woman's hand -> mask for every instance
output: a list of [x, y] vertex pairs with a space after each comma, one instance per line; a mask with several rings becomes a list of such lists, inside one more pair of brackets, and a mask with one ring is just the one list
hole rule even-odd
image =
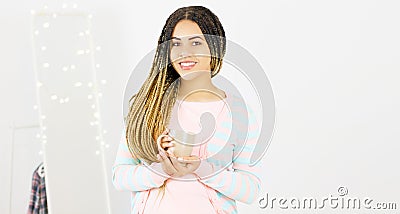
[[157, 156], [158, 160], [162, 163], [162, 167], [164, 171], [164, 172], [173, 177], [181, 177], [194, 172], [199, 166], [200, 165], [200, 161], [199, 157], [195, 156], [181, 157], [176, 157], [162, 150], [159, 150], [159, 154]]
[[[160, 141], [160, 145], [163, 150], [164, 148], [164, 150], [169, 152], [171, 155], [171, 152], [167, 150], [169, 149], [169, 148], [174, 146], [172, 142], [173, 140], [173, 138], [169, 136], [163, 136], [165, 137], [161, 137]], [[160, 135], [167, 135], [169, 134], [169, 130], [167, 129]]]

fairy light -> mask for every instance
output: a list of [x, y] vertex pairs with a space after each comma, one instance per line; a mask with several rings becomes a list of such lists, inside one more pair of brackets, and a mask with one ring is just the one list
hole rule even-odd
[[[108, 132], [105, 130], [101, 130], [99, 126], [100, 120], [100, 112], [98, 111], [97, 104], [92, 103], [90, 106], [93, 111], [94, 120], [89, 122], [89, 126], [98, 126], [98, 130], [99, 134], [95, 138], [102, 147], [109, 148], [111, 144], [107, 144], [104, 140], [102, 135]], [[102, 51], [102, 46], [89, 47], [91, 48], [83, 47], [79, 48], [75, 51], [76, 55], [89, 55], [93, 56], [94, 52]], [[62, 94], [56, 94], [54, 93], [49, 96], [51, 100], [56, 101], [56, 103], [64, 104], [69, 102], [70, 98]], [[56, 26], [56, 23], [52, 23], [51, 21], [45, 21], [38, 26], [38, 28], [33, 31], [34, 35], [39, 35], [41, 29], [48, 29], [51, 27]], [[36, 137], [40, 139], [43, 144], [47, 144], [47, 136], [43, 134], [43, 132], [48, 128], [45, 126], [41, 126], [42, 133], [36, 135]], [[76, 69], [76, 65], [72, 64], [68, 65], [69, 64], [59, 67], [58, 69], [65, 72], [72, 71]], [[93, 91], [92, 94], [87, 95], [88, 100], [92, 100], [95, 98], [97, 99], [103, 97], [102, 93], [97, 91]], [[78, 32], [79, 37], [83, 37], [91, 34], [91, 29], [86, 29]], [[72, 4], [63, 3], [61, 8], [78, 8], [78, 5], [76, 3]], [[87, 82], [87, 87], [96, 89], [99, 82]], [[85, 80], [76, 81], [73, 85], [73, 87], [80, 87], [84, 85]], [[43, 51], [52, 50], [54, 49], [43, 44], [42, 46], [39, 46], [39, 50]], [[53, 63], [51, 67], [54, 67], [53, 62], [43, 62], [40, 64], [44, 68], [50, 68], [50, 64]], [[53, 12], [48, 15], [48, 17], [57, 18], [59, 14]], [[99, 149], [95, 151], [95, 155], [99, 155], [105, 150]], [[37, 81], [36, 85], [38, 88], [44, 85], [42, 82]], [[89, 14], [85, 17], [88, 19], [92, 19], [94, 14]], [[100, 84], [105, 85], [108, 81], [104, 80], [100, 80]], [[33, 9], [29, 12], [33, 15], [35, 15], [38, 13]], [[100, 64], [94, 63], [94, 68], [100, 68]], [[44, 114], [39, 117], [43, 120], [47, 117]], [[32, 106], [35, 110], [39, 108], [37, 105]], [[44, 10], [48, 9], [48, 5], [44, 5]], [[40, 151], [39, 154], [42, 155], [44, 151]]]
[[86, 52], [83, 50], [79, 50], [75, 53], [77, 53], [77, 55], [82, 55]]

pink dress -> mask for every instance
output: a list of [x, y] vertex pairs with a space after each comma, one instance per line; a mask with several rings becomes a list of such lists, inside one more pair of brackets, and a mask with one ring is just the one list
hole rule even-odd
[[[159, 188], [154, 188], [150, 190], [150, 194], [145, 206], [144, 213], [149, 214], [168, 214], [172, 213], [177, 214], [185, 214], [189, 213], [193, 214], [216, 213], [215, 209], [212, 204], [209, 196], [203, 183], [197, 180], [195, 174], [189, 174], [180, 178], [191, 178], [187, 180], [167, 179], [165, 193], [164, 197], [162, 199], [162, 191], [157, 198]], [[217, 120], [222, 111], [225, 106], [225, 102], [223, 100], [207, 102], [193, 102], [177, 100], [174, 109], [179, 111], [172, 111], [177, 114], [172, 113], [170, 124], [172, 124], [178, 121], [184, 130], [197, 133], [201, 130], [200, 123], [200, 116], [205, 112], [210, 112]], [[196, 155], [203, 159], [207, 157], [206, 143], [193, 148], [192, 155]]]

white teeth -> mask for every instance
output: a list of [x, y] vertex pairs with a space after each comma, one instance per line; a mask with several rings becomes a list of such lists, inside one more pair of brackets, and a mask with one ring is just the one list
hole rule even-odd
[[184, 62], [180, 63], [181, 65], [182, 66], [186, 66], [184, 67], [188, 66], [192, 66], [196, 63], [194, 62]]

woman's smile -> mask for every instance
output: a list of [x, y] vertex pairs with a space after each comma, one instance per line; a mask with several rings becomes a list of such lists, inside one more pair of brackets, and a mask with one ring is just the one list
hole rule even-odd
[[198, 63], [194, 61], [183, 61], [179, 63], [180, 66], [182, 70], [190, 70]]

